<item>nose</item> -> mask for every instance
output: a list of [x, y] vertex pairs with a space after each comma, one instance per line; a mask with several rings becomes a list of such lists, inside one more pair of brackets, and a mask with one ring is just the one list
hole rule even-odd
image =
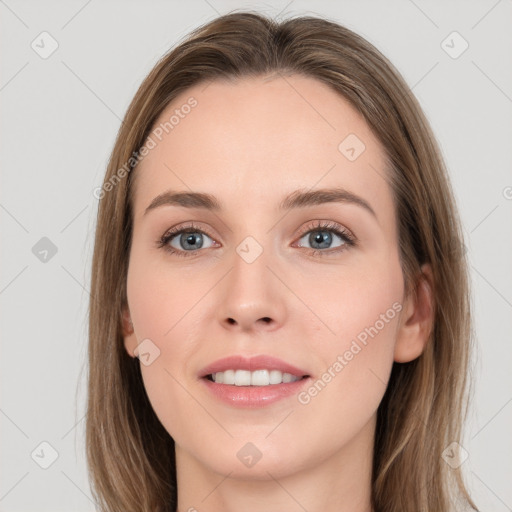
[[218, 291], [218, 319], [224, 328], [233, 331], [245, 332], [258, 331], [273, 331], [280, 328], [285, 322], [287, 317], [286, 296], [289, 292], [276, 275], [280, 274], [274, 260], [268, 257], [265, 250], [253, 261], [247, 260], [236, 251], [233, 256], [232, 267]]

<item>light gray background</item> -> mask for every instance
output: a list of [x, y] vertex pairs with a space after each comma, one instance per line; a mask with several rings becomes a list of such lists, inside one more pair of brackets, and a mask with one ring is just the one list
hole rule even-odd
[[[447, 2], [418, 0], [317, 2], [296, 0], [272, 3], [217, 0], [189, 0], [183, 4], [167, 1], [69, 1], [65, 2], [0, 0], [2, 58], [0, 84], [2, 147], [0, 219], [2, 233], [0, 289], [2, 349], [1, 360], [1, 458], [0, 511], [92, 511], [84, 454], [85, 368], [87, 349], [86, 317], [93, 232], [97, 202], [91, 193], [101, 182], [122, 116], [140, 83], [161, 55], [193, 28], [229, 10], [247, 7], [275, 15], [319, 14], [335, 19], [368, 39], [390, 58], [413, 88], [432, 125], [448, 165], [464, 223], [473, 282], [474, 319], [478, 351], [475, 357], [474, 399], [464, 445], [470, 457], [463, 464], [473, 496], [483, 511], [512, 511], [512, 281], [512, 164], [512, 0], [494, 0]], [[469, 43], [469, 48], [454, 60], [440, 44], [455, 30]], [[42, 237], [49, 237], [58, 252], [43, 263], [31, 250]], [[49, 49], [49, 38], [41, 44], [42, 31], [48, 31], [60, 47], [45, 60], [31, 48], [32, 41]], [[51, 450], [40, 443], [46, 440], [59, 454], [48, 470], [38, 465], [51, 462]]]

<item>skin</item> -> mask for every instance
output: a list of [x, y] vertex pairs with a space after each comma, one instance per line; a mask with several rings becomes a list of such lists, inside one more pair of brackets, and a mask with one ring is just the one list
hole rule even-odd
[[[123, 319], [126, 351], [133, 357], [138, 344], [149, 338], [161, 353], [149, 366], [141, 365], [144, 385], [157, 416], [176, 443], [179, 510], [224, 511], [335, 511], [366, 512], [370, 510], [371, 466], [376, 415], [394, 361], [405, 362], [417, 358], [423, 351], [432, 327], [432, 285], [430, 268], [425, 265], [415, 293], [406, 296], [399, 256], [395, 211], [390, 187], [385, 180], [384, 152], [362, 117], [342, 97], [315, 79], [294, 75], [284, 77], [258, 77], [229, 82], [215, 81], [188, 89], [171, 103], [157, 122], [164, 121], [192, 95], [199, 103], [144, 159], [139, 166], [134, 199], [134, 227], [127, 282], [128, 306]], [[373, 325], [396, 302], [402, 308], [307, 405], [292, 396], [266, 407], [250, 410], [231, 407], [211, 396], [197, 376], [200, 369], [218, 359], [232, 354], [276, 356], [304, 370], [317, 381], [366, 327]], [[340, 186], [369, 202], [377, 217], [353, 203], [328, 203], [278, 212], [280, 199], [298, 189], [306, 190]], [[157, 195], [167, 190], [212, 193], [223, 206], [220, 212], [166, 205], [143, 212]], [[182, 257], [168, 253], [155, 243], [171, 228], [193, 220], [204, 245]], [[342, 240], [332, 233], [332, 243], [315, 255], [307, 233], [319, 234], [314, 222], [318, 219], [337, 223], [357, 237], [357, 245], [339, 250]], [[355, 161], [350, 161], [337, 149], [341, 141], [353, 132], [367, 147]], [[264, 252], [249, 265], [235, 249], [248, 235], [255, 239]], [[249, 441], [263, 454], [260, 460], [248, 469], [237, 457], [237, 452]], [[171, 244], [180, 250], [179, 234]]]

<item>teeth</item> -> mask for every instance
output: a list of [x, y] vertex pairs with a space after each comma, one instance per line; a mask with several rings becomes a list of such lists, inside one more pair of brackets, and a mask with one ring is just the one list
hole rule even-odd
[[269, 373], [269, 380], [270, 384], [279, 384], [282, 382], [283, 376], [282, 372], [281, 372], [277, 370], [271, 370]]
[[267, 370], [258, 370], [251, 373], [251, 385], [256, 386], [264, 386], [269, 385], [270, 381], [269, 380], [269, 371]]
[[251, 383], [251, 373], [250, 371], [242, 370], [236, 370], [235, 373], [234, 384], [237, 386], [249, 386]]
[[301, 379], [289, 373], [284, 373], [277, 370], [271, 370], [261, 369], [252, 372], [247, 370], [228, 370], [221, 372], [213, 373], [212, 378], [215, 383], [220, 383], [238, 386], [262, 386], [285, 383], [290, 383]]

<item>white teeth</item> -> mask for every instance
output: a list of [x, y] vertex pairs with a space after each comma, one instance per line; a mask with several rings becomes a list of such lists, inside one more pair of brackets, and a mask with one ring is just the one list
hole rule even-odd
[[251, 385], [256, 386], [264, 386], [269, 385], [269, 371], [267, 370], [258, 370], [251, 373]]
[[293, 382], [294, 378], [294, 376], [288, 373], [284, 373], [283, 376], [283, 383], [288, 383]]
[[215, 383], [242, 386], [262, 386], [285, 383], [290, 383], [301, 379], [289, 373], [284, 373], [277, 370], [271, 370], [261, 369], [252, 372], [247, 370], [227, 370], [223, 372], [217, 372], [212, 374], [212, 379]]
[[235, 383], [235, 371], [233, 370], [228, 370], [224, 372], [219, 372], [215, 374], [216, 378], [219, 373], [223, 373], [223, 383], [226, 384], [234, 385]]
[[249, 386], [251, 383], [251, 372], [246, 370], [236, 370], [235, 373], [235, 377], [234, 384], [237, 386]]
[[269, 374], [269, 378], [270, 384], [280, 384], [282, 381], [283, 376], [282, 372], [281, 372], [277, 370], [271, 370]]

